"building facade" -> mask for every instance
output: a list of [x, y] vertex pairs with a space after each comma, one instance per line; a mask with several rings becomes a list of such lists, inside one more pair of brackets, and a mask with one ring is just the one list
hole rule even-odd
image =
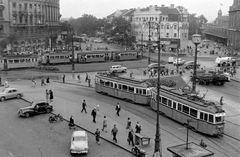
[[238, 50], [240, 50], [240, 0], [234, 0], [233, 4], [229, 9], [229, 18], [228, 35], [228, 46], [233, 49]]
[[33, 51], [53, 46], [59, 32], [59, 27], [60, 27], [59, 23], [60, 19], [59, 4], [59, 0], [0, 0], [0, 32], [2, 37], [6, 37], [12, 34], [17, 35], [18, 40], [11, 44], [11, 50], [15, 52], [20, 52]]
[[182, 8], [175, 8], [173, 4], [169, 7], [167, 7], [163, 5], [161, 6], [150, 6], [146, 8], [141, 8], [143, 9], [138, 8], [134, 13], [132, 24], [133, 31], [136, 38], [137, 42], [140, 46], [142, 44], [146, 46], [149, 40], [149, 36], [150, 34], [150, 39], [153, 44], [153, 46], [156, 45], [156, 41], [158, 41], [159, 33], [156, 27], [149, 26], [149, 21], [152, 22], [156, 23], [160, 26], [160, 30], [161, 46], [171, 50], [181, 49], [182, 50], [187, 48], [188, 42], [188, 34], [189, 24], [188, 15], [189, 15], [186, 9]]

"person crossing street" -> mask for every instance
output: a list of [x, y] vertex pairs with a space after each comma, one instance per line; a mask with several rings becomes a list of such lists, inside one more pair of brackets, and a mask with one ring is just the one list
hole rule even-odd
[[83, 99], [82, 108], [81, 112], [85, 111], [86, 114], [87, 112], [86, 108], [87, 104], [86, 106], [86, 101], [84, 100]]
[[113, 142], [114, 140], [117, 144], [117, 140], [116, 136], [118, 132], [118, 130], [116, 126], [116, 124], [114, 124], [114, 126], [112, 130], [111, 129], [111, 133], [113, 136]]

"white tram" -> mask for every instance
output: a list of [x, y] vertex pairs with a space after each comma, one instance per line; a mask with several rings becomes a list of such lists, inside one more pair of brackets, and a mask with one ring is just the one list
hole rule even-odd
[[[225, 112], [220, 105], [213, 102], [204, 100], [200, 101], [192, 100], [190, 96], [185, 95], [184, 92], [181, 91], [177, 89], [172, 88], [166, 88], [162, 87], [160, 88], [159, 103], [159, 111], [168, 117], [185, 125], [187, 124], [187, 120], [193, 118], [194, 122], [189, 123], [191, 129], [202, 133], [214, 136], [222, 135], [224, 132], [224, 124]], [[151, 107], [153, 110], [157, 110], [157, 90], [155, 87], [153, 90], [152, 88], [151, 101]]]
[[71, 55], [70, 56], [69, 52], [65, 52], [61, 53], [47, 53], [42, 56], [40, 60], [42, 64], [65, 64], [70, 63]]
[[128, 78], [120, 77], [115, 74], [111, 73], [98, 73], [95, 77], [95, 91], [99, 93], [103, 93], [112, 96], [123, 99], [127, 101], [140, 104], [149, 105], [150, 101], [151, 87], [150, 88], [146, 82]]

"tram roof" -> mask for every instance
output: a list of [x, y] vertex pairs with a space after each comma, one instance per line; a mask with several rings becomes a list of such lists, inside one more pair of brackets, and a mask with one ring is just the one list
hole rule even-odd
[[170, 147], [169, 147], [166, 149], [175, 155], [179, 156], [180, 157], [209, 157], [214, 155], [214, 153], [204, 148], [193, 142], [189, 143], [188, 144], [188, 149], [186, 149], [186, 144], [182, 144]]
[[34, 54], [23, 54], [21, 55], [9, 55], [1, 57], [1, 59], [13, 59], [26, 58], [37, 58], [38, 56]]
[[71, 52], [57, 52], [53, 53], [46, 53], [43, 55], [52, 55], [50, 56], [59, 55], [66, 55], [66, 54], [70, 55]]
[[85, 51], [77, 53], [80, 55], [91, 54], [102, 54], [109, 53], [112, 51], [104, 50], [98, 50], [94, 51]]

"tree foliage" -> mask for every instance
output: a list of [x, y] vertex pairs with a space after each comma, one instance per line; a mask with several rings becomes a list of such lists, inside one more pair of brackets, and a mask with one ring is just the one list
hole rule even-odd
[[200, 34], [202, 34], [202, 29], [201, 31], [202, 24], [207, 23], [208, 21], [205, 17], [204, 15], [201, 15], [197, 17], [198, 16], [194, 13], [192, 14], [190, 14], [189, 17], [189, 34], [190, 38], [193, 34], [197, 33]]
[[7, 35], [6, 38], [2, 39], [0, 42], [0, 52], [2, 52], [6, 47], [7, 49], [7, 45], [10, 44], [12, 46], [14, 42], [16, 42], [19, 38], [19, 36], [18, 35], [14, 33], [11, 33]]

